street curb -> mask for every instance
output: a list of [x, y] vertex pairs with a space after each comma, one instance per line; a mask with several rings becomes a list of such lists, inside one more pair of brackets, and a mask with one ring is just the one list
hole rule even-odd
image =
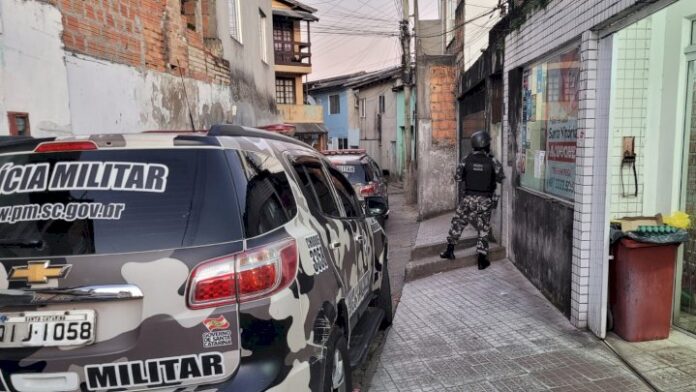
[[[475, 248], [471, 248], [459, 253], [461, 254], [454, 260], [442, 259], [438, 257], [411, 261], [407, 264], [405, 274], [405, 282], [408, 282], [430, 276], [439, 273], [470, 266], [477, 265], [477, 254]], [[489, 258], [492, 262], [506, 259], [506, 250], [503, 246], [493, 245], [489, 252]]]
[[[418, 246], [413, 248], [411, 252], [411, 260], [417, 260], [432, 256], [438, 255], [443, 251], [447, 244], [448, 243], [444, 240], [441, 242]], [[465, 251], [470, 248], [476, 246], [477, 242], [477, 237], [462, 238], [455, 246], [455, 250], [461, 251]]]

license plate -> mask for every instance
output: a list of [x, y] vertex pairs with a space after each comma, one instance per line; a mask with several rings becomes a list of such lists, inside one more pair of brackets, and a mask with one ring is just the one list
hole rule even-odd
[[94, 344], [95, 336], [95, 310], [72, 310], [70, 311], [43, 311], [0, 314], [0, 348], [35, 347], [74, 346]]

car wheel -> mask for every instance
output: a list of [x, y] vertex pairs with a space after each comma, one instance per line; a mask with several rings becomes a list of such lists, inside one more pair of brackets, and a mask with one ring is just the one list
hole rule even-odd
[[327, 344], [325, 365], [324, 370], [324, 379], [323, 392], [352, 392], [352, 378], [348, 354], [346, 339], [341, 328], [335, 327]]
[[381, 329], [386, 329], [393, 323], [393, 304], [392, 300], [390, 280], [387, 261], [385, 261], [382, 272], [383, 275], [379, 294], [376, 302], [376, 306], [384, 311], [385, 315], [381, 325]]

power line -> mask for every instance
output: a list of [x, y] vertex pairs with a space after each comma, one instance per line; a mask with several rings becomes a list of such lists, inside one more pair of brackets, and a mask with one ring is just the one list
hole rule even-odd
[[451, 30], [445, 31], [446, 32], [430, 35], [425, 35], [417, 36], [417, 38], [433, 38], [438, 37], [454, 32], [462, 27], [486, 16], [493, 15], [502, 7], [498, 6], [496, 8], [475, 17], [469, 20], [467, 20], [458, 25], [454, 26]]

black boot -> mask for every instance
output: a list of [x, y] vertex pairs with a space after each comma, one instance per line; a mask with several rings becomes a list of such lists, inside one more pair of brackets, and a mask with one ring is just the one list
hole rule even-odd
[[450, 244], [448, 244], [446, 250], [441, 253], [440, 256], [440, 257], [444, 259], [448, 259], [452, 260], [455, 259], [454, 250], [454, 245]]
[[478, 268], [479, 270], [483, 270], [487, 268], [490, 264], [490, 262], [488, 259], [487, 255], [481, 254], [479, 252], [478, 257]]

